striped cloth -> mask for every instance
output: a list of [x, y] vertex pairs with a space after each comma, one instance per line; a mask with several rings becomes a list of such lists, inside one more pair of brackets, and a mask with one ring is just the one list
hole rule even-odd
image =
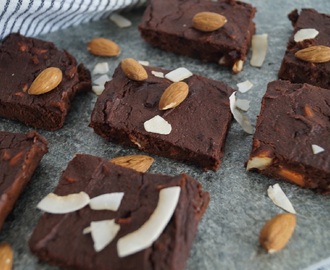
[[70, 26], [75, 25], [93, 20], [97, 20], [105, 18], [113, 12], [126, 8], [132, 8], [143, 4], [146, 0], [0, 0], [0, 40], [10, 33], [15, 32], [19, 32], [24, 35], [29, 36], [33, 36], [50, 32]]

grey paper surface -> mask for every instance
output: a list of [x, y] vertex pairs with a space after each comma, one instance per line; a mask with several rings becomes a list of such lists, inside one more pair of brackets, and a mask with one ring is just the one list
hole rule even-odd
[[[302, 269], [330, 256], [330, 197], [318, 194], [287, 183], [279, 182], [282, 188], [291, 201], [297, 212], [297, 226], [293, 236], [286, 248], [277, 254], [269, 255], [259, 246], [258, 239], [259, 232], [265, 222], [273, 216], [284, 211], [273, 204], [266, 194], [267, 188], [278, 182], [269, 178], [245, 171], [244, 164], [247, 160], [251, 148], [252, 136], [244, 133], [237, 123], [233, 122], [228, 135], [223, 163], [217, 172], [204, 172], [198, 168], [164, 158], [153, 156], [156, 160], [149, 172], [173, 175], [185, 172], [199, 180], [211, 196], [210, 204], [199, 225], [198, 232], [186, 266], [188, 270], [211, 269]], [[276, 79], [288, 39], [292, 31], [291, 24], [286, 15], [295, 8], [312, 7], [324, 13], [330, 13], [330, 1], [326, 0], [273, 0], [249, 0], [258, 10], [255, 20], [258, 34], [269, 33], [269, 46], [266, 60], [261, 68], [255, 68], [246, 63], [242, 72], [237, 75], [232, 74], [228, 69], [212, 63], [203, 63], [198, 60], [172, 54], [151, 47], [141, 39], [137, 27], [144, 9], [127, 12], [123, 15], [133, 21], [133, 26], [123, 30], [107, 20], [90, 23], [45, 35], [39, 37], [51, 41], [59, 47], [67, 50], [92, 70], [96, 63], [106, 61], [110, 64], [110, 76], [123, 58], [132, 57], [136, 59], [149, 61], [150, 65], [173, 69], [184, 66], [194, 73], [218, 80], [222, 80], [237, 90], [236, 84], [249, 79], [254, 85], [250, 91], [244, 94], [238, 93], [238, 97], [251, 100], [251, 107], [248, 114], [254, 125], [260, 108], [260, 103], [268, 82]], [[13, 212], [9, 216], [0, 235], [0, 241], [7, 241], [13, 246], [15, 254], [14, 263], [14, 270], [39, 269], [58, 269], [45, 263], [41, 263], [30, 253], [27, 242], [42, 212], [36, 209], [37, 203], [56, 186], [61, 173], [76, 153], [85, 153], [100, 156], [109, 159], [121, 155], [141, 153], [139, 150], [126, 148], [107, 142], [98, 136], [88, 126], [92, 109], [97, 97], [92, 93], [76, 97], [72, 104], [72, 108], [62, 129], [54, 132], [37, 130], [49, 140], [49, 152], [43, 159], [38, 169], [18, 201]], [[94, 57], [86, 51], [86, 42], [95, 37], [104, 37], [112, 39], [121, 46], [122, 52], [119, 57], [111, 58]], [[26, 132], [32, 129], [16, 122], [0, 118], [0, 129], [15, 132]]]

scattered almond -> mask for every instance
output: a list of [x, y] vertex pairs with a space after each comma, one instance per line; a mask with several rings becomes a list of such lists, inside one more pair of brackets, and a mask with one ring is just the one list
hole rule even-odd
[[61, 83], [62, 79], [62, 72], [59, 68], [55, 67], [49, 67], [42, 71], [35, 79], [28, 90], [29, 95], [38, 95], [46, 93], [54, 89]]
[[217, 13], [211, 12], [199, 12], [192, 19], [194, 28], [203, 32], [211, 32], [216, 30], [220, 28], [224, 25], [225, 25], [227, 21], [226, 17]]
[[117, 165], [135, 170], [139, 172], [146, 172], [150, 167], [154, 161], [152, 157], [144, 155], [126, 155], [128, 156], [117, 157], [110, 160], [110, 162]]
[[159, 105], [159, 109], [161, 110], [165, 110], [173, 108], [177, 106], [183, 102], [186, 98], [189, 92], [189, 86], [184, 82], [175, 82], [170, 85], [163, 93], [160, 99]]
[[259, 241], [262, 247], [266, 249], [269, 253], [273, 253], [282, 250], [286, 245], [290, 239], [292, 235], [296, 225], [296, 216], [292, 214], [288, 213], [285, 213], [277, 215], [268, 221], [266, 223], [260, 232]]
[[95, 55], [100, 56], [116, 56], [120, 54], [120, 46], [111, 40], [103, 38], [94, 38], [88, 43], [87, 48], [89, 52]]
[[6, 243], [1, 243], [0, 246], [0, 269], [3, 270], [10, 270], [12, 269], [13, 261], [13, 251], [10, 245]]
[[296, 52], [295, 55], [298, 58], [305, 61], [315, 63], [324, 63], [330, 61], [330, 47], [319, 45], [317, 46], [313, 46], [306, 48], [303, 49]]
[[146, 80], [148, 77], [148, 75], [145, 69], [139, 62], [132, 58], [126, 58], [121, 61], [121, 67], [123, 71], [127, 77], [133, 80], [140, 81]]
[[280, 176], [300, 186], [305, 186], [305, 184], [304, 175], [294, 171], [287, 169], [282, 166], [280, 166], [278, 173]]

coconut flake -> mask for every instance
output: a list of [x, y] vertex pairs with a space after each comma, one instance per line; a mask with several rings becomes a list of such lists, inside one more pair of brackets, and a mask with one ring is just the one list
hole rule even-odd
[[54, 214], [63, 214], [72, 212], [80, 209], [86, 206], [90, 201], [89, 195], [84, 192], [83, 192], [71, 194], [64, 196], [60, 196], [53, 193], [50, 193], [45, 197], [38, 203], [37, 208], [46, 212]]
[[158, 115], [155, 116], [146, 122], [144, 122], [144, 126], [145, 130], [152, 133], [156, 133], [166, 135], [170, 134], [170, 133], [172, 129], [171, 124], [168, 123], [165, 119]]
[[245, 81], [237, 84], [238, 90], [239, 92], [244, 93], [251, 89], [253, 86], [253, 84], [248, 80]]
[[325, 149], [315, 144], [312, 144], [312, 148], [313, 154], [317, 154], [322, 152], [326, 150]]
[[280, 184], [276, 184], [274, 185], [269, 187], [267, 191], [269, 197], [270, 197], [274, 204], [285, 210], [290, 213], [295, 214], [296, 214], [296, 212], [293, 207], [291, 203], [279, 185]]
[[105, 248], [115, 237], [120, 229], [120, 225], [119, 225], [115, 223], [115, 219], [110, 219], [112, 220], [93, 221], [90, 226], [91, 230], [91, 234], [94, 244], [94, 248], [96, 252], [98, 252]]
[[109, 193], [100, 195], [91, 199], [89, 204], [91, 209], [96, 210], [108, 210], [117, 211], [123, 198], [124, 194], [123, 192], [117, 192], [113, 193]]
[[95, 85], [99, 85], [103, 86], [106, 82], [110, 80], [109, 76], [105, 74], [105, 75], [100, 76], [100, 77], [93, 81], [93, 82]]
[[107, 62], [100, 62], [102, 63], [97, 63], [94, 68], [92, 72], [92, 74], [104, 74], [108, 72], [109, 72], [109, 66]]
[[171, 81], [174, 82], [178, 82], [190, 77], [194, 74], [187, 69], [183, 67], [180, 67], [166, 74], [165, 77], [166, 78]]
[[138, 61], [141, 65], [145, 66], [149, 66], [149, 61], [146, 61], [140, 60]]
[[131, 26], [132, 24], [132, 22], [123, 16], [117, 13], [113, 13], [115, 14], [112, 14], [109, 18], [111, 21], [115, 23], [118, 27], [122, 28], [126, 28]]
[[96, 85], [92, 86], [92, 91], [97, 95], [101, 95], [103, 92], [105, 88], [103, 87], [105, 86], [99, 85]]
[[164, 73], [163, 72], [151, 71], [152, 74], [156, 77], [160, 78], [164, 78]]
[[84, 228], [82, 233], [84, 234], [88, 234], [91, 233], [91, 227], [90, 226], [85, 228]]
[[137, 230], [124, 236], [118, 240], [117, 245], [117, 249], [119, 257], [124, 257], [133, 254], [149, 247], [156, 241], [167, 225], [171, 218], [176, 208], [179, 199], [181, 188], [177, 186], [173, 187], [165, 188], [160, 190], [158, 203], [155, 210], [151, 215], [149, 219]]
[[246, 132], [250, 134], [253, 134], [254, 129], [253, 128], [250, 121], [247, 116], [243, 115], [236, 107], [236, 95], [235, 97], [236, 92], [235, 92], [229, 97], [230, 103], [230, 109], [235, 119], [243, 129]]
[[294, 41], [297, 42], [304, 41], [302, 40], [309, 39], [314, 39], [319, 33], [316, 29], [312, 28], [304, 28], [306, 29], [301, 29], [295, 33], [294, 37]]
[[248, 111], [250, 107], [250, 101], [245, 99], [237, 99], [236, 102], [236, 107], [241, 110], [246, 111]]
[[259, 35], [254, 35], [252, 38], [252, 55], [250, 63], [251, 66], [257, 67], [261, 67], [265, 59], [267, 51], [268, 44], [267, 37], [268, 39], [268, 34], [263, 34]]

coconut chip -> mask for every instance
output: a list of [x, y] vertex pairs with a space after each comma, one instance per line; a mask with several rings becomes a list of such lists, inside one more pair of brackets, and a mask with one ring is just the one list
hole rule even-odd
[[295, 33], [294, 37], [294, 41], [296, 42], [299, 42], [308, 39], [314, 39], [319, 33], [316, 29], [312, 28], [304, 28], [306, 29], [301, 29]]
[[[93, 221], [90, 226], [91, 234], [94, 244], [94, 248], [96, 252], [98, 252], [104, 249], [115, 237], [120, 229], [120, 225], [119, 225], [115, 223], [115, 219], [110, 219], [112, 220]], [[87, 228], [85, 228], [84, 231], [86, 230], [87, 232]]]
[[325, 149], [315, 144], [312, 144], [312, 150], [314, 154], [317, 154], [322, 152], [326, 150]]
[[89, 204], [91, 209], [96, 210], [108, 210], [117, 211], [119, 207], [124, 194], [123, 192], [117, 192], [113, 193], [109, 193], [100, 195], [91, 199]]
[[183, 67], [180, 67], [166, 74], [165, 77], [166, 78], [171, 81], [174, 82], [178, 82], [190, 77], [194, 74], [187, 69]]
[[82, 233], [84, 234], [88, 234], [91, 233], [91, 227], [90, 226], [85, 228], [84, 228]]
[[244, 93], [251, 89], [253, 86], [253, 84], [248, 80], [245, 81], [237, 84], [238, 90], [239, 92]]
[[144, 123], [144, 127], [147, 132], [156, 133], [166, 135], [170, 134], [172, 128], [171, 126], [165, 119], [158, 115], [156, 115], [156, 116], [145, 122]]
[[288, 212], [294, 214], [296, 214], [296, 212], [293, 207], [291, 203], [279, 185], [280, 184], [276, 184], [274, 185], [269, 187], [267, 191], [269, 197], [270, 197], [274, 204], [278, 206]]
[[268, 39], [268, 34], [263, 34], [259, 35], [254, 35], [252, 38], [252, 56], [250, 61], [250, 65], [256, 67], [261, 67], [265, 59], [267, 51], [268, 44], [267, 37]]
[[105, 86], [99, 85], [96, 85], [92, 86], [92, 91], [97, 95], [101, 95], [103, 92], [105, 88], [103, 87]]
[[149, 61], [146, 61], [140, 60], [138, 61], [141, 65], [145, 66], [149, 66]]
[[250, 121], [247, 116], [243, 115], [236, 107], [236, 92], [235, 92], [229, 97], [230, 103], [230, 109], [235, 119], [247, 134], [253, 134], [254, 130], [252, 126]]
[[164, 78], [164, 73], [163, 72], [151, 71], [152, 74], [156, 77], [160, 78]]
[[131, 26], [132, 24], [132, 22], [123, 16], [117, 13], [113, 13], [115, 14], [112, 14], [109, 18], [111, 21], [115, 23], [118, 27], [122, 28], [126, 28]]
[[105, 83], [110, 80], [109, 76], [105, 74], [106, 75], [103, 75], [99, 77], [95, 80], [94, 79], [93, 84], [98, 85], [104, 86]]
[[250, 101], [245, 99], [237, 99], [236, 102], [236, 107], [241, 110], [244, 111], [248, 111], [250, 107]]
[[71, 194], [64, 196], [60, 196], [53, 193], [50, 193], [45, 197], [38, 203], [37, 208], [46, 212], [54, 214], [63, 214], [73, 212], [82, 208], [86, 206], [90, 201], [89, 195], [84, 192], [83, 192]]
[[104, 74], [108, 72], [109, 72], [109, 66], [107, 62], [100, 62], [102, 63], [97, 63], [94, 68], [92, 72], [92, 74]]
[[167, 225], [171, 218], [176, 208], [179, 199], [181, 188], [177, 186], [173, 187], [165, 188], [160, 190], [158, 203], [155, 210], [151, 215], [149, 219], [137, 230], [124, 236], [118, 240], [117, 245], [117, 249], [119, 257], [124, 257], [133, 254], [149, 247], [156, 241]]

